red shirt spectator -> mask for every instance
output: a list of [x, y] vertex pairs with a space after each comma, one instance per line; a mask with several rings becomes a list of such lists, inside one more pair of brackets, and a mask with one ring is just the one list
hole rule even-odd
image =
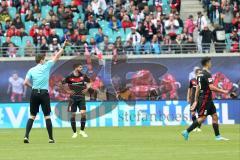
[[17, 36], [20, 35], [20, 31], [16, 29], [14, 25], [12, 25], [7, 31], [7, 37]]
[[130, 21], [128, 16], [126, 14], [123, 18], [122, 23], [122, 28], [125, 28], [123, 29], [128, 28], [129, 28], [133, 26], [132, 22]]
[[61, 4], [61, 0], [52, 0], [51, 5], [53, 6], [57, 6]]
[[36, 32], [38, 32], [38, 28], [37, 24], [33, 24], [35, 25], [30, 29], [29, 35], [33, 37]]

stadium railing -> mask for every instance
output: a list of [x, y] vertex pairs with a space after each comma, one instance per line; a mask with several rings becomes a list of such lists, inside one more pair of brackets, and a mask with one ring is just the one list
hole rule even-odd
[[[155, 54], [153, 55], [162, 54], [185, 54], [206, 53], [230, 53], [228, 52], [239, 53], [240, 51], [239, 43], [237, 45], [238, 47], [233, 48], [232, 46], [226, 43], [219, 43], [203, 44], [199, 47], [196, 43], [188, 44], [155, 44], [147, 43], [143, 45], [139, 44], [135, 45], [135, 46], [124, 43], [124, 45], [119, 45], [117, 46], [113, 44], [103, 45], [105, 44], [94, 45], [90, 45], [89, 44], [87, 48], [90, 54], [96, 54], [96, 50], [100, 52], [101, 54], [106, 55], [115, 55], [113, 54], [122, 55], [138, 55]], [[0, 47], [0, 57], [31, 57], [36, 54], [43, 53], [48, 53], [46, 54], [51, 55], [59, 49], [57, 47], [53, 47], [53, 49], [47, 50], [43, 50], [39, 47], [24, 47]], [[86, 51], [85, 46], [78, 46], [72, 45], [66, 47], [65, 51], [64, 56], [72, 56], [83, 55]]]

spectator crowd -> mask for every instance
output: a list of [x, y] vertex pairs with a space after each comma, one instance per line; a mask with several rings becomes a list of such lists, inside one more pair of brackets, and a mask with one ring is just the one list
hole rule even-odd
[[185, 53], [210, 52], [213, 47], [218, 54], [226, 51], [235, 52], [239, 52], [240, 14], [239, 10], [240, 2], [236, 0], [202, 0], [202, 4], [206, 12], [206, 16], [203, 12], [193, 13], [184, 20], [180, 18], [181, 8], [181, 0], [0, 0], [0, 43], [1, 49], [0, 56], [10, 57], [23, 56], [32, 56], [37, 53], [42, 52], [46, 52], [50, 54], [58, 50], [66, 38], [70, 41], [72, 45], [66, 48], [66, 55], [75, 55], [82, 54], [87, 50], [92, 54], [97, 54], [96, 51], [106, 54], [136, 54]]

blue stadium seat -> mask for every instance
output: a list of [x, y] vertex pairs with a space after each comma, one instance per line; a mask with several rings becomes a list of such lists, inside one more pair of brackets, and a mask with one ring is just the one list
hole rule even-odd
[[93, 35], [88, 35], [86, 36], [86, 40], [89, 44], [90, 43], [90, 39], [95, 37], [91, 36]]
[[48, 6], [42, 6], [41, 8], [41, 12], [42, 18], [46, 18], [47, 15], [50, 10], [52, 10], [52, 7], [47, 5]]
[[76, 23], [79, 18], [79, 14], [74, 12], [73, 14], [74, 14], [73, 22]]
[[64, 5], [66, 6], [71, 5], [72, 0], [64, 0]]
[[104, 20], [100, 21], [98, 21], [99, 25], [103, 28], [108, 27], [109, 22], [108, 22]]
[[22, 46], [22, 41], [20, 37], [18, 36], [15, 36], [11, 37], [11, 42], [12, 42], [17, 46], [19, 47]]
[[83, 13], [81, 13], [81, 17], [80, 17], [83, 22], [85, 18], [85, 14]]
[[25, 21], [25, 17], [26, 15], [25, 14], [21, 14], [21, 19], [24, 24]]
[[17, 56], [22, 57], [24, 57], [24, 48], [20, 47], [22, 48], [19, 48], [17, 52]]
[[64, 36], [64, 33], [62, 28], [56, 28], [55, 30], [57, 35], [61, 38], [60, 39]]
[[30, 21], [26, 22], [25, 23], [25, 29], [28, 34], [29, 34], [30, 29], [31, 29], [34, 24], [34, 22]]
[[5, 28], [6, 22], [4, 21], [1, 22], [2, 26], [2, 28], [5, 32]]
[[8, 7], [8, 11], [10, 16], [12, 19], [15, 18], [16, 12], [16, 8], [14, 7]]
[[83, 8], [81, 4], [80, 6], [79, 4], [78, 9], [80, 12], [81, 13], [83, 13]]
[[25, 47], [28, 40], [31, 41], [32, 45], [33, 43], [33, 38], [30, 36], [24, 36], [22, 39], [22, 46]]
[[0, 44], [2, 44], [6, 42], [6, 37], [5, 36], [1, 36], [0, 39], [1, 43], [0, 41]]
[[153, 0], [149, 0], [148, 2], [148, 6], [154, 5], [153, 4]]
[[93, 36], [94, 38], [95, 36], [98, 32], [98, 28], [92, 28], [90, 29], [89, 30], [89, 35]]
[[113, 33], [115, 38], [117, 38], [119, 35], [121, 37], [122, 41], [125, 41], [126, 39], [125, 33], [123, 28], [121, 28], [116, 32], [115, 30]]
[[111, 29], [107, 26], [102, 28], [103, 29], [103, 33], [109, 37], [109, 38], [114, 36], [112, 30], [113, 29]]
[[57, 14], [58, 6], [54, 6], [53, 8], [53, 12], [56, 14]]

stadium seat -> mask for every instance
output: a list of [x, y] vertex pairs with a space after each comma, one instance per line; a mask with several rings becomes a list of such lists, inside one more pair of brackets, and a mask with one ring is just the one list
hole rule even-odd
[[95, 36], [98, 32], [98, 28], [91, 28], [89, 31], [89, 35], [93, 36], [94, 38]]
[[2, 44], [6, 42], [6, 37], [5, 36], [1, 36], [0, 39], [1, 43], [0, 41], [0, 44]]
[[100, 21], [98, 21], [99, 25], [103, 28], [108, 27], [109, 22], [108, 22], [104, 20]]
[[103, 33], [109, 37], [109, 38], [114, 36], [112, 30], [112, 28], [111, 30], [108, 26], [103, 28]]
[[2, 26], [2, 28], [5, 32], [5, 28], [6, 22], [4, 21], [1, 22]]
[[64, 5], [67, 6], [71, 5], [72, 0], [64, 0]]
[[11, 18], [14, 19], [16, 14], [16, 8], [14, 7], [8, 7], [8, 11]]
[[34, 24], [34, 22], [30, 21], [26, 22], [25, 23], [25, 29], [28, 34], [29, 34], [30, 29], [31, 29]]
[[86, 36], [86, 40], [89, 44], [90, 43], [90, 39], [95, 37], [91, 36], [93, 35], [88, 35]]
[[17, 54], [18, 57], [24, 57], [24, 48], [22, 47], [18, 49]]
[[64, 33], [62, 28], [56, 28], [55, 30], [57, 35], [61, 38], [60, 39], [64, 36]]
[[21, 14], [21, 19], [24, 24], [25, 21], [25, 17], [26, 15], [25, 14]]
[[77, 13], [73, 13], [74, 15], [73, 22], [76, 23], [79, 18], [79, 14]]
[[19, 47], [20, 46], [22, 45], [22, 41], [20, 37], [18, 36], [15, 36], [11, 37], [11, 42], [12, 42]]
[[116, 32], [117, 31], [113, 32], [113, 34], [116, 39], [119, 35], [121, 37], [122, 41], [125, 41], [126, 39], [125, 32], [124, 34], [124, 30], [125, 29], [121, 28]]
[[79, 4], [78, 9], [80, 12], [81, 13], [83, 13], [83, 8], [81, 4], [80, 6]]
[[83, 13], [81, 13], [81, 17], [80, 17], [83, 22], [85, 18], [85, 14]]
[[149, 0], [148, 2], [148, 6], [152, 6], [153, 4], [153, 0]]
[[53, 8], [53, 12], [56, 14], [57, 14], [58, 6], [54, 6]]
[[31, 41], [32, 45], [33, 43], [33, 38], [30, 36], [24, 36], [22, 39], [22, 46], [25, 47], [28, 40]]
[[46, 16], [47, 16], [49, 11], [52, 10], [52, 7], [47, 5], [48, 6], [42, 6], [41, 8], [41, 12], [42, 18], [46, 18]]

